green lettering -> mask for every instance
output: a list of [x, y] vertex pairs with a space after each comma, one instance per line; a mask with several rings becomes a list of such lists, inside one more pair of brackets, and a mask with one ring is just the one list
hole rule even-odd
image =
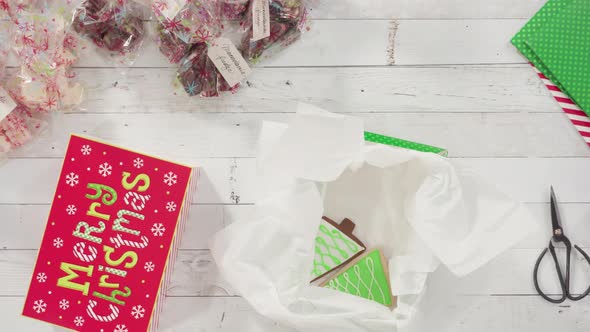
[[59, 268], [67, 274], [67, 275], [58, 279], [57, 286], [65, 288], [82, 292], [86, 296], [88, 295], [90, 283], [86, 282], [82, 284], [72, 282], [72, 280], [78, 278], [79, 274], [73, 271], [75, 270], [86, 273], [88, 277], [92, 276], [93, 269], [92, 265], [87, 267], [81, 266], [76, 265], [63, 262]]
[[[98, 237], [89, 235], [94, 232], [101, 233], [106, 229], [105, 223], [99, 221], [99, 228], [91, 226], [87, 223], [83, 221], [81, 221], [77, 224], [76, 229], [73, 233], [74, 236], [93, 242], [100, 244], [102, 243], [102, 239]], [[84, 226], [84, 232], [79, 231]]]
[[118, 218], [114, 221], [112, 229], [118, 231], [124, 232], [139, 236], [141, 232], [136, 230], [129, 229], [122, 225], [120, 224], [124, 223], [127, 224], [131, 222], [123, 217], [125, 216], [123, 215], [129, 215], [136, 218], [140, 220], [144, 220], [144, 215], [134, 212], [126, 210], [120, 210], [117, 214]]
[[131, 289], [128, 287], [124, 287], [125, 291], [126, 292], [123, 292], [119, 290], [114, 290], [112, 291], [110, 296], [108, 296], [98, 292], [93, 292], [93, 296], [121, 305], [125, 305], [125, 302], [120, 300], [116, 298], [117, 296], [128, 297], [131, 295]]
[[[115, 203], [117, 199], [117, 195], [116, 191], [112, 188], [108, 186], [100, 184], [89, 183], [86, 188], [95, 190], [95, 194], [91, 195], [92, 194], [86, 194], [86, 198], [94, 200], [102, 196], [102, 201], [105, 205], [110, 206]], [[107, 192], [103, 194], [103, 188]]]

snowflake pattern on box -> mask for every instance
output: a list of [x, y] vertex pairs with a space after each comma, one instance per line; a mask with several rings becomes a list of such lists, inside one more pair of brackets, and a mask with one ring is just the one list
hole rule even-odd
[[[23, 310], [23, 315], [49, 322], [75, 331], [144, 332], [157, 323], [156, 304], [164, 276], [168, 276], [167, 270], [174, 251], [170, 250], [179, 230], [179, 221], [184, 211], [178, 207], [188, 198], [189, 182], [192, 176], [191, 168], [77, 136], [72, 136], [67, 151], [45, 231]], [[164, 209], [169, 213], [156, 212]]]
[[79, 182], [79, 176], [76, 174], [72, 172], [66, 176], [66, 184], [67, 184], [72, 187], [76, 186]]
[[33, 310], [37, 313], [43, 313], [45, 312], [47, 308], [47, 304], [42, 300], [35, 300], [33, 306]]
[[163, 224], [161, 223], [154, 223], [151, 229], [153, 235], [156, 236], [160, 236], [164, 235], [165, 230], [166, 230]]
[[144, 265], [144, 270], [145, 268], [146, 272], [153, 272], [155, 268], [155, 267], [154, 263], [150, 261], [151, 262], [146, 262]]
[[37, 274], [37, 281], [40, 283], [45, 283], [47, 280], [47, 275], [44, 273], [42, 272]]
[[165, 183], [169, 186], [171, 186], [177, 183], [177, 175], [172, 172], [168, 172], [164, 177], [164, 183]]
[[138, 319], [143, 318], [145, 314], [145, 309], [140, 305], [136, 305], [138, 306], [134, 306], [132, 309], [131, 315], [136, 319]]
[[61, 248], [64, 244], [64, 242], [60, 237], [56, 237], [58, 238], [55, 238], [53, 242], [53, 246], [57, 248]]
[[117, 326], [116, 324], [115, 330], [112, 332], [129, 332], [126, 326], [127, 325], [122, 324], [118, 324]]
[[74, 324], [79, 327], [83, 326], [85, 321], [83, 317], [81, 316], [76, 316], [74, 320]]
[[75, 215], [77, 210], [76, 206], [74, 205], [68, 205], [66, 209], [68, 215]]
[[173, 202], [168, 202], [166, 205], [166, 209], [168, 212], [172, 212], [176, 211], [176, 207], [177, 207], [175, 203]]
[[112, 166], [107, 163], [100, 164], [98, 172], [104, 177], [106, 177], [112, 174]]
[[134, 167], [139, 168], [143, 167], [144, 162], [143, 159], [139, 158], [135, 158], [137, 159], [134, 159], [133, 163]]
[[88, 145], [83, 145], [81, 149], [82, 155], [90, 155], [90, 154], [92, 150], [90, 146]]

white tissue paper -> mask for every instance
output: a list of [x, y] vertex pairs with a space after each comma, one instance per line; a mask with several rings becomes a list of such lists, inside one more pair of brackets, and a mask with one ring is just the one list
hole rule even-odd
[[[442, 263], [458, 276], [462, 276], [478, 268], [517, 242], [536, 226], [522, 205], [510, 199], [476, 175], [455, 165], [452, 160], [433, 153], [423, 153], [364, 141], [364, 127], [362, 119], [330, 113], [302, 103], [290, 124], [265, 122], [261, 133], [258, 160], [258, 196], [254, 215], [247, 220], [237, 221], [219, 232], [211, 242], [211, 251], [222, 275], [259, 313], [279, 323], [303, 331], [395, 331], [411, 318], [429, 275]], [[337, 221], [347, 217], [357, 223], [354, 233], [369, 249], [378, 247], [388, 259], [392, 293], [398, 297], [397, 306], [393, 311], [377, 303], [333, 290], [310, 285], [310, 273], [313, 264], [315, 239], [323, 214]]]

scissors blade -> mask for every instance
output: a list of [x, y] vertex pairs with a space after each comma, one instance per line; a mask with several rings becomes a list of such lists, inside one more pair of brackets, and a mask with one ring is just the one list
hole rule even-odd
[[563, 231], [561, 225], [561, 219], [558, 206], [556, 196], [553, 188], [551, 185], [551, 213], [553, 232], [554, 236], [559, 236], [563, 235]]

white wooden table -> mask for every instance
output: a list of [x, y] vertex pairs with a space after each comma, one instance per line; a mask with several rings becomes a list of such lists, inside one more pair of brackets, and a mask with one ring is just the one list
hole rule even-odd
[[[77, 71], [89, 90], [85, 110], [58, 115], [49, 133], [0, 166], [0, 218], [3, 225], [0, 235], [0, 320], [3, 331], [58, 331], [56, 327], [19, 317], [69, 133], [73, 132], [89, 135], [182, 162], [202, 166], [203, 175], [171, 283], [161, 322], [161, 331], [291, 331], [261, 318], [219, 277], [206, 245], [212, 234], [249, 211], [253, 203], [256, 136], [262, 119], [288, 120], [300, 100], [334, 111], [365, 118], [367, 130], [449, 148], [452, 158], [482, 174], [517, 199], [527, 203], [543, 228], [483, 268], [462, 280], [441, 269], [431, 277], [423, 304], [424, 316], [418, 316], [410, 331], [496, 332], [501, 331], [587, 331], [590, 327], [590, 300], [553, 306], [538, 298], [532, 284], [532, 265], [549, 238], [549, 184], [553, 184], [561, 201], [566, 231], [579, 246], [590, 247], [590, 152], [532, 70], [509, 43], [510, 38], [546, 0], [326, 0], [315, 12], [314, 29], [299, 43], [257, 68], [238, 94], [208, 100], [175, 95], [171, 83], [174, 71], [151, 42], [126, 76], [95, 56], [82, 60]], [[581, 290], [583, 280], [590, 280], [589, 270], [575, 272], [574, 285]], [[558, 291], [557, 283], [548, 279], [549, 290]]]

